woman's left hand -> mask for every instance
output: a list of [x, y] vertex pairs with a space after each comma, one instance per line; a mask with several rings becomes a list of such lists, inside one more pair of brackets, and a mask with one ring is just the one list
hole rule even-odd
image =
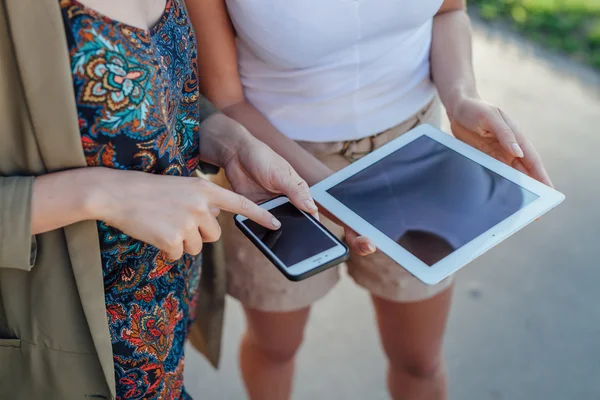
[[312, 198], [308, 185], [295, 171], [290, 164], [266, 145], [253, 137], [249, 137], [245, 142], [222, 166], [229, 181], [234, 191], [256, 202], [263, 201], [272, 198], [274, 194], [282, 194], [288, 197], [296, 207], [313, 215], [317, 215], [317, 207]]
[[207, 119], [200, 127], [200, 154], [202, 160], [223, 168], [234, 192], [238, 193], [255, 202], [269, 199], [278, 194], [286, 195], [294, 205], [304, 211], [316, 215], [317, 209], [307, 184], [296, 172], [289, 163], [267, 146], [249, 133], [241, 124], [222, 114], [217, 113]]
[[533, 146], [526, 138], [513, 120], [498, 108], [477, 98], [466, 97], [457, 101], [449, 114], [452, 131], [455, 137], [491, 156], [545, 184], [552, 187], [552, 183], [543, 165], [541, 158]]
[[[265, 200], [273, 197], [273, 194], [285, 194], [295, 206], [318, 217], [317, 209], [313, 201], [307, 184], [295, 171], [289, 163], [263, 143], [254, 138], [253, 141], [238, 152], [223, 166], [227, 177], [234, 191], [252, 200], [257, 201]], [[374, 253], [376, 249], [375, 245], [367, 238], [359, 235], [325, 210], [321, 210], [325, 216], [345, 229], [345, 239], [351, 249], [360, 255], [364, 256]]]
[[[219, 114], [212, 117], [201, 126], [202, 131], [200, 147], [204, 152], [204, 160], [215, 164], [223, 168], [233, 191], [244, 196], [253, 201], [258, 202], [269, 199], [278, 194], [286, 195], [296, 207], [318, 218], [318, 210], [312, 198], [308, 184], [298, 174], [286, 160], [265, 144], [254, 137], [241, 124], [223, 115]], [[376, 251], [374, 244], [367, 238], [357, 234], [349, 228], [345, 226], [345, 238], [350, 248], [360, 255], [367, 255]], [[324, 209], [325, 216], [341, 225], [344, 225]]]

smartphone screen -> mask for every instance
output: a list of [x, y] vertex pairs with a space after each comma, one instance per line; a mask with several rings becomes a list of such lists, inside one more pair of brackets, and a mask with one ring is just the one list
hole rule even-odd
[[244, 220], [242, 223], [262, 242], [278, 257], [287, 268], [332, 248], [338, 244], [332, 239], [311, 220], [290, 203], [287, 202], [269, 210], [283, 225], [279, 229], [275, 231], [265, 228], [250, 220]]

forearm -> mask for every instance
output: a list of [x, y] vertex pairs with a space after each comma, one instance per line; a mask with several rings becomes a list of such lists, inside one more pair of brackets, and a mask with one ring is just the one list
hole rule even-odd
[[441, 13], [434, 17], [433, 24], [433, 36], [431, 52], [431, 60], [432, 78], [441, 99], [450, 117], [452, 117], [454, 106], [462, 97], [478, 97], [472, 63], [472, 34], [470, 20], [464, 9]]
[[107, 206], [107, 202], [100, 199], [103, 195], [102, 184], [102, 176], [111, 173], [103, 168], [83, 168], [79, 169], [49, 174], [35, 178], [33, 186], [31, 224], [32, 234], [35, 235], [57, 229], [85, 220], [101, 219], [104, 210]]
[[295, 142], [281, 133], [252, 105], [245, 101], [242, 101], [225, 108], [223, 112], [230, 117], [243, 125], [257, 138], [266, 144], [290, 163], [300, 176], [311, 186], [319, 182], [329, 176], [333, 172], [328, 167]]

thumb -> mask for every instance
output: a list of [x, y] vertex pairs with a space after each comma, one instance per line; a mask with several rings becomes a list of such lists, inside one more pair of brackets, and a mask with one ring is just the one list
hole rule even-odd
[[305, 180], [301, 178], [293, 168], [289, 164], [283, 168], [279, 168], [274, 175], [273, 184], [276, 190], [287, 196], [296, 207], [310, 214], [317, 215], [318, 209], [313, 199], [308, 185]]
[[496, 109], [492, 112], [488, 113], [488, 117], [484, 119], [484, 128], [492, 133], [498, 140], [506, 150], [516, 158], [521, 158], [525, 155], [518, 142], [515, 133], [504, 118], [500, 110]]
[[358, 234], [348, 227], [345, 227], [345, 240], [349, 247], [356, 253], [361, 256], [364, 256], [372, 254], [376, 252], [376, 247], [371, 241], [371, 240], [363, 236], [358, 236]]

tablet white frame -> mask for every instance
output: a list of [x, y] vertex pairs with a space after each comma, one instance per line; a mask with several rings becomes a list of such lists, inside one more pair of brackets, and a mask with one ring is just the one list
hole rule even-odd
[[[329, 238], [335, 245], [335, 246], [314, 255], [304, 260], [290, 266], [284, 264], [282, 260], [263, 243], [248, 227], [244, 225], [244, 231], [250, 235], [258, 242], [262, 244], [261, 247], [271, 255], [280, 268], [284, 268], [287, 273], [292, 276], [301, 276], [306, 273], [343, 256], [347, 250], [340, 242], [340, 240], [336, 237], [323, 226], [316, 223], [310, 218], [306, 212], [298, 210], [311, 222]], [[281, 196], [260, 204], [263, 209], [270, 210], [291, 201], [287, 197]], [[235, 219], [242, 223], [249, 218], [241, 215], [236, 215]]]
[[[561, 203], [566, 198], [563, 194], [539, 182], [453, 137], [429, 125], [421, 125], [344, 168], [311, 188], [314, 199], [322, 206], [358, 233], [370, 238], [381, 251], [390, 257], [423, 283], [431, 285], [438, 283], [486, 251]], [[421, 136], [426, 136], [470, 159], [535, 194], [538, 198], [514, 214], [463, 246], [432, 266], [428, 266], [350, 209], [326, 191], [365, 169]]]

